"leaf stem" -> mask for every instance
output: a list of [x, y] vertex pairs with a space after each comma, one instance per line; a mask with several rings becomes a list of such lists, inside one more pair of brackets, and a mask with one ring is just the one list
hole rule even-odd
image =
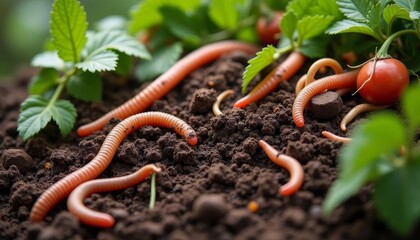
[[75, 74], [77, 69], [75, 68], [73, 68], [67, 72], [56, 81], [59, 83], [53, 95], [49, 101], [48, 106], [46, 107], [51, 107], [57, 100], [60, 96], [63, 90], [68, 79]]
[[408, 29], [406, 30], [402, 30], [395, 33], [388, 37], [382, 45], [377, 54], [378, 57], [381, 58], [385, 58], [389, 57], [388, 51], [390, 46], [393, 41], [394, 40], [400, 36], [406, 34], [415, 34], [419, 37], [420, 37], [420, 33], [417, 31], [412, 29]]
[[149, 206], [150, 209], [153, 209], [155, 205], [156, 195], [156, 173], [153, 173], [151, 179], [151, 190]]

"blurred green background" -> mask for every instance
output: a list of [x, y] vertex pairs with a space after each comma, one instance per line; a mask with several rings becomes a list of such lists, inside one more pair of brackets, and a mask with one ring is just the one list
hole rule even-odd
[[[46, 41], [49, 37], [49, 15], [52, 6], [53, 0], [0, 0], [0, 81], [8, 79], [21, 67], [29, 65], [31, 60], [34, 55], [41, 52]], [[113, 15], [122, 16], [128, 19], [131, 8], [137, 4], [140, 0], [79, 0], [84, 7], [87, 14], [89, 25], [89, 29], [93, 27], [94, 23], [104, 18], [104, 17]]]

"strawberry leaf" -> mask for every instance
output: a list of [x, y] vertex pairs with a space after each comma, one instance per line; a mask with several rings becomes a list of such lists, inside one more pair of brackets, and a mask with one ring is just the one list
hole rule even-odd
[[369, 35], [378, 39], [379, 39], [379, 37], [373, 29], [366, 24], [347, 19], [341, 21], [339, 21], [334, 24], [326, 30], [326, 33], [331, 34], [352, 33], [360, 33], [364, 34]]
[[280, 29], [282, 29], [282, 33], [291, 41], [289, 42], [293, 42], [294, 38], [294, 32], [295, 32], [298, 20], [298, 18], [296, 14], [293, 10], [288, 10], [283, 16], [281, 21], [280, 22]]
[[209, 11], [209, 15], [213, 22], [217, 24], [220, 28], [224, 28], [228, 29], [233, 30], [237, 27], [237, 23], [239, 19], [239, 13], [237, 8], [239, 4], [240, 5], [244, 3], [244, 1], [242, 0], [214, 0], [210, 2]]
[[117, 65], [118, 55], [115, 53], [111, 51], [103, 51], [101, 52], [94, 52], [96, 53], [90, 55], [82, 62], [76, 64], [76, 67], [83, 70], [84, 71], [96, 72], [105, 71], [110, 71], [115, 70]]
[[50, 27], [52, 37], [52, 41], [61, 59], [71, 62], [79, 62], [81, 51], [86, 42], [86, 33], [87, 27], [86, 14], [83, 8], [77, 0], [55, 0], [52, 9]]
[[247, 66], [243, 75], [242, 92], [245, 92], [247, 87], [253, 78], [263, 69], [272, 63], [277, 57], [275, 56], [276, 52], [276, 48], [271, 45], [267, 45], [269, 46], [263, 48], [263, 49], [255, 55], [257, 56], [253, 58], [248, 61], [248, 66]]
[[297, 24], [297, 30], [299, 42], [303, 42], [302, 41], [316, 36], [324, 32], [326, 28], [330, 25], [333, 19], [333, 17], [331, 16], [315, 15], [311, 16], [307, 16], [299, 20]]
[[337, 3], [341, 12], [348, 18], [355, 21], [359, 22], [363, 22], [367, 23], [369, 20], [369, 16], [368, 18], [369, 11], [372, 7], [372, 3], [371, 1], [361, 0], [338, 0]]
[[388, 25], [391, 25], [393, 21], [397, 18], [407, 19], [410, 20], [410, 17], [408, 11], [402, 8], [395, 4], [390, 4], [385, 7], [383, 11], [383, 17], [385, 21]]
[[63, 60], [59, 57], [57, 51], [47, 51], [49, 52], [44, 52], [36, 55], [31, 61], [31, 65], [35, 67], [50, 68], [54, 68], [58, 70], [63, 70], [65, 66], [65, 64]]
[[98, 74], [94, 74], [89, 72], [83, 72], [79, 74], [70, 77], [66, 84], [66, 88], [69, 94], [81, 100], [86, 101], [97, 101], [101, 100], [102, 90], [102, 83], [101, 78]]
[[31, 79], [31, 81], [29, 85], [29, 94], [32, 95], [41, 95], [43, 94], [57, 84], [58, 73], [56, 69], [50, 68], [43, 68], [40, 72]]

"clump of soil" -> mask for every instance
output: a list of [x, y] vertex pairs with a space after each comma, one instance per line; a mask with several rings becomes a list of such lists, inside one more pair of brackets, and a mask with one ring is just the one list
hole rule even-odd
[[[28, 217], [33, 204], [43, 191], [63, 177], [81, 167], [92, 159], [98, 151], [106, 135], [119, 121], [113, 119], [105, 129], [85, 138], [78, 138], [74, 132], [65, 137], [59, 137], [58, 128], [53, 124], [26, 143], [17, 136], [16, 123], [20, 102], [25, 98], [28, 80], [33, 72], [17, 78], [12, 84], [0, 87], [0, 154], [3, 160], [0, 169], [0, 239], [246, 239], [397, 239], [379, 219], [372, 204], [371, 187], [366, 187], [340, 207], [327, 220], [321, 216], [322, 202], [337, 173], [336, 160], [341, 144], [329, 141], [320, 134], [323, 129], [345, 136], [349, 133], [339, 132], [339, 121], [350, 109], [362, 100], [349, 96], [343, 98], [343, 106], [338, 115], [326, 120], [317, 120], [309, 110], [305, 112], [305, 128], [297, 128], [292, 121], [291, 107], [295, 97], [293, 89], [298, 76], [282, 84], [270, 95], [244, 109], [232, 109], [233, 102], [240, 98], [241, 75], [250, 56], [236, 52], [222, 57], [215, 62], [192, 73], [178, 86], [162, 99], [155, 102], [149, 110], [166, 112], [184, 119], [197, 131], [199, 143], [193, 148], [171, 130], [146, 126], [134, 132], [124, 140], [109, 167], [98, 177], [105, 178], [126, 175], [149, 163], [157, 164], [163, 171], [157, 175], [157, 201], [154, 209], [149, 209], [150, 181], [120, 191], [90, 195], [84, 202], [89, 208], [112, 214], [116, 219], [116, 223], [111, 229], [96, 229], [80, 223], [66, 208], [66, 201], [62, 201], [50, 211], [44, 221], [30, 224]], [[127, 100], [144, 87], [131, 78], [125, 85], [119, 85], [114, 76], [104, 78], [105, 88], [103, 101], [98, 103], [75, 102], [78, 109], [78, 126], [93, 120]], [[304, 167], [305, 177], [301, 190], [289, 197], [278, 196], [278, 188], [289, 180], [288, 172], [272, 163], [257, 144], [261, 138], [280, 151], [298, 159]], [[224, 115], [214, 116], [210, 108], [217, 95], [227, 89], [234, 89], [236, 94], [224, 100], [220, 107]], [[247, 206], [251, 200], [259, 204], [256, 212], [248, 211]], [[25, 160], [20, 164], [9, 164], [14, 156], [20, 156]], [[350, 130], [363, 119], [359, 119], [348, 126]], [[306, 66], [299, 75], [308, 70]], [[412, 237], [419, 233], [419, 227]]]

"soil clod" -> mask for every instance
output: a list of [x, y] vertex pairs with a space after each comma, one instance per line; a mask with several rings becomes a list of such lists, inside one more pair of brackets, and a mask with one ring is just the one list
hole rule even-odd
[[9, 169], [11, 165], [15, 165], [19, 170], [22, 174], [23, 174], [31, 170], [33, 166], [33, 160], [31, 156], [27, 154], [24, 150], [20, 149], [8, 149], [3, 152], [3, 153], [1, 157], [1, 162], [5, 169]]
[[310, 102], [310, 108], [315, 118], [318, 119], [323, 120], [330, 119], [337, 116], [340, 112], [343, 104], [341, 97], [335, 92], [331, 91], [327, 91], [327, 92], [322, 93], [313, 97]]

